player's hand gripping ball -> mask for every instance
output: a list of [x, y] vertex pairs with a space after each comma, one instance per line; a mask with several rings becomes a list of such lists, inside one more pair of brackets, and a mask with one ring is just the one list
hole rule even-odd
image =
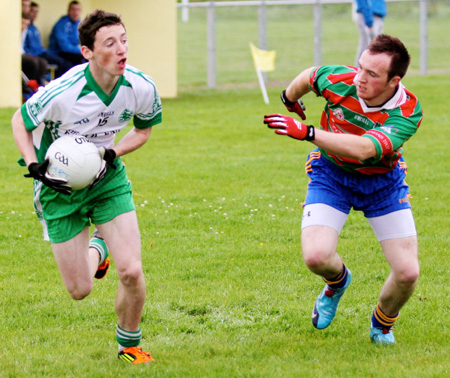
[[52, 143], [47, 151], [46, 157], [49, 161], [46, 176], [50, 178], [57, 178], [66, 180], [72, 190], [80, 190], [85, 188], [93, 183], [102, 167], [102, 158], [96, 146], [86, 138], [80, 135], [76, 136], [66, 135], [57, 139]]
[[101, 167], [96, 176], [94, 180], [90, 185], [89, 189], [91, 190], [103, 179], [106, 174], [109, 167], [110, 167], [115, 170], [117, 168], [115, 164], [114, 165], [114, 161], [116, 157], [116, 152], [112, 149], [106, 149], [102, 146], [99, 150], [99, 153], [102, 159], [101, 166]]
[[71, 195], [71, 189], [66, 180], [61, 178], [50, 177], [47, 172], [47, 168], [49, 164], [49, 159], [46, 159], [43, 163], [31, 162], [28, 166], [29, 173], [24, 175], [24, 177], [33, 178], [40, 181], [45, 185], [58, 192], [67, 195]]

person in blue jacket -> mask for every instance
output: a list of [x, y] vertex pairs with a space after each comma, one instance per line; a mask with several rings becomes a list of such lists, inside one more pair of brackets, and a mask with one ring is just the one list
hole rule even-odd
[[49, 52], [57, 55], [71, 62], [72, 66], [86, 62], [81, 53], [78, 36], [78, 26], [80, 22], [81, 9], [81, 5], [79, 1], [74, 0], [69, 3], [68, 10], [68, 14], [60, 18], [54, 26], [50, 35], [49, 48]]
[[384, 19], [387, 13], [386, 3], [385, 0], [356, 0], [356, 9], [355, 20], [359, 33], [359, 42], [355, 62], [355, 66], [358, 66], [360, 56], [364, 52], [371, 41], [378, 35], [383, 33]]
[[55, 74], [55, 78], [59, 77], [72, 67], [72, 64], [63, 58], [62, 58], [57, 55], [49, 53], [43, 46], [40, 33], [38, 29], [34, 23], [38, 15], [39, 11], [39, 6], [36, 2], [31, 2], [30, 10], [28, 14], [30, 18], [30, 25], [28, 26], [26, 35], [23, 46], [25, 53], [33, 56], [42, 58], [46, 60], [49, 64], [56, 65]]

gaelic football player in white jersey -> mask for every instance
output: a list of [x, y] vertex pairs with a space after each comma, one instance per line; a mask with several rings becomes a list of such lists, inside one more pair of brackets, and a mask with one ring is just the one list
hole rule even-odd
[[[140, 322], [145, 299], [145, 282], [142, 268], [140, 236], [130, 182], [120, 157], [137, 149], [147, 142], [153, 126], [161, 122], [161, 102], [154, 83], [150, 77], [127, 64], [128, 47], [126, 30], [119, 16], [98, 9], [86, 17], [80, 25], [79, 31], [82, 54], [88, 63], [76, 66], [62, 76], [42, 88], [15, 113], [12, 120], [14, 138], [29, 172], [26, 176], [35, 179], [35, 207], [44, 227], [44, 236], [50, 240], [55, 258], [66, 288], [74, 299], [81, 300], [91, 293], [94, 278], [102, 278], [107, 272], [109, 265], [108, 253], [114, 258], [120, 282], [117, 293], [115, 306], [118, 319], [116, 338], [119, 344], [118, 355], [121, 360], [134, 364], [150, 362], [153, 358], [139, 347], [141, 336]], [[48, 178], [45, 174], [48, 162], [45, 158], [46, 150], [55, 139], [67, 134], [82, 135], [95, 143], [104, 161], [106, 169], [100, 171], [94, 185], [81, 190], [71, 190], [65, 180]], [[115, 145], [115, 135], [124, 128], [132, 118], [134, 127]], [[90, 240], [89, 227], [92, 221], [98, 230]]]

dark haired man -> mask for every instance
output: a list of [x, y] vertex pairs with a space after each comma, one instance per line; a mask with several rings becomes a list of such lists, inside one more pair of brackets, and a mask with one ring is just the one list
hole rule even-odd
[[[142, 268], [140, 236], [130, 182], [120, 157], [139, 148], [148, 140], [153, 126], [161, 122], [161, 102], [153, 80], [141, 71], [126, 64], [128, 51], [127, 35], [123, 23], [117, 15], [98, 10], [86, 17], [80, 25], [80, 34], [83, 38], [81, 52], [88, 63], [76, 66], [41, 89], [14, 114], [12, 121], [14, 138], [29, 172], [26, 176], [35, 178], [35, 208], [44, 228], [44, 236], [51, 241], [54, 255], [66, 288], [74, 299], [81, 300], [90, 294], [93, 286], [93, 278], [103, 278], [109, 267], [108, 252], [114, 259], [119, 279], [115, 306], [118, 319], [116, 338], [119, 344], [119, 359], [135, 364], [149, 362], [153, 359], [138, 346], [142, 336], [140, 324], [145, 298], [145, 281]], [[66, 134], [84, 136], [96, 144], [105, 163], [93, 185], [81, 190], [71, 190], [66, 181], [53, 179], [45, 174], [48, 163], [45, 154], [52, 141]], [[116, 134], [126, 127], [132, 118], [134, 126], [118, 143], [114, 144]], [[92, 222], [97, 226], [97, 231], [89, 241], [89, 226]]]
[[351, 208], [363, 211], [380, 243], [391, 270], [380, 294], [378, 303], [373, 312], [370, 333], [371, 340], [378, 344], [395, 344], [392, 327], [399, 315], [399, 311], [412, 295], [419, 275], [419, 267], [416, 231], [409, 201], [409, 188], [405, 182], [406, 166], [402, 156], [402, 145], [417, 131], [423, 116], [421, 107], [416, 97], [402, 85], [401, 80], [406, 73], [410, 60], [409, 54], [401, 41], [388, 35], [378, 35], [361, 56], [358, 69], [346, 66], [325, 66], [309, 68], [300, 73], [282, 94], [282, 100], [289, 111], [297, 113], [302, 119], [306, 119], [303, 106], [298, 100], [311, 91], [327, 100], [318, 129], [289, 117], [278, 114], [265, 116], [264, 122], [278, 134], [309, 141], [319, 147], [310, 153], [306, 165], [306, 171], [310, 179], [303, 212], [301, 241], [304, 262], [311, 271], [324, 279], [326, 285], [316, 301], [312, 315], [313, 325], [319, 329], [326, 328], [334, 318], [339, 301], [352, 280], [352, 275], [336, 251], [339, 235]]
[[61, 17], [53, 27], [49, 39], [49, 53], [56, 55], [71, 63], [72, 66], [86, 62], [81, 52], [81, 47], [79, 43], [78, 32], [78, 27], [80, 23], [81, 9], [80, 1], [74, 0], [69, 3], [68, 8], [67, 15]]

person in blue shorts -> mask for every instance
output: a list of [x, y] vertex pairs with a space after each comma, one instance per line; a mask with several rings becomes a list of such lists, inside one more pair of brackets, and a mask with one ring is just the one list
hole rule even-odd
[[325, 286], [315, 302], [312, 314], [313, 325], [319, 330], [329, 326], [334, 319], [339, 301], [352, 280], [352, 274], [337, 252], [339, 234], [351, 209], [362, 211], [369, 222], [392, 269], [381, 290], [378, 302], [372, 314], [370, 329], [370, 339], [377, 344], [395, 344], [392, 327], [397, 319], [400, 311], [414, 291], [419, 275], [417, 236], [409, 198], [409, 189], [405, 181], [406, 169], [402, 146], [417, 130], [423, 118], [421, 106], [415, 95], [404, 87], [401, 80], [406, 73], [410, 60], [408, 51], [400, 40], [391, 36], [381, 34], [375, 38], [361, 56], [358, 68], [346, 66], [324, 66], [308, 68], [299, 74], [281, 95], [282, 100], [289, 111], [297, 113], [302, 119], [306, 119], [303, 104], [299, 99], [311, 91], [325, 99], [326, 103], [320, 122], [320, 128], [305, 124], [293, 118], [279, 114], [265, 115], [264, 123], [278, 134], [312, 142], [317, 148], [309, 154], [305, 168], [310, 179], [303, 212], [301, 242], [304, 262], [311, 271], [324, 279]]

